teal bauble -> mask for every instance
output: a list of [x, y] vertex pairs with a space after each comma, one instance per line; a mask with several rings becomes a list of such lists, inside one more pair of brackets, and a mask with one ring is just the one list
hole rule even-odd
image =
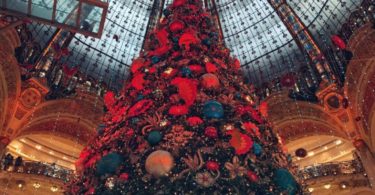
[[278, 188], [282, 191], [287, 191], [288, 193], [288, 195], [294, 195], [297, 193], [298, 185], [295, 179], [291, 173], [286, 169], [280, 168], [282, 169], [278, 169], [275, 171], [273, 180]]
[[204, 114], [205, 118], [212, 119], [220, 119], [224, 117], [224, 110], [222, 104], [214, 100], [210, 100], [205, 103], [203, 107], [203, 116]]
[[258, 156], [262, 154], [262, 146], [260, 144], [256, 143], [254, 143], [252, 148], [253, 152], [256, 156]]
[[151, 145], [157, 145], [162, 139], [162, 133], [161, 135], [160, 131], [152, 131], [148, 134], [147, 139], [148, 143]]
[[121, 154], [113, 152], [114, 153], [110, 153], [102, 157], [96, 164], [96, 171], [97, 175], [102, 176], [108, 174], [115, 174], [117, 170], [123, 162], [124, 160], [123, 156]]

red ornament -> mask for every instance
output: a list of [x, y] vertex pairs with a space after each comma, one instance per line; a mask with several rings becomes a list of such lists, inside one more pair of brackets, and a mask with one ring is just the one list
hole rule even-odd
[[171, 81], [171, 85], [173, 85], [177, 87], [179, 96], [185, 101], [186, 106], [190, 106], [195, 102], [197, 94], [198, 89], [197, 85], [198, 85], [196, 80], [179, 77], [176, 77]]
[[207, 161], [206, 164], [206, 168], [210, 171], [218, 171], [219, 169], [219, 164], [217, 162], [213, 161]]
[[187, 49], [185, 50], [190, 50], [190, 45], [193, 44], [198, 44], [199, 42], [198, 38], [197, 37], [195, 32], [193, 31], [189, 32], [185, 32], [180, 38], [179, 41], [179, 45], [180, 47], [184, 47]]
[[227, 131], [229, 135], [233, 136], [232, 137], [229, 142], [232, 147], [234, 148], [237, 155], [242, 155], [247, 153], [252, 148], [253, 144], [253, 142], [251, 138], [245, 134], [240, 133], [238, 130], [234, 129], [234, 130]]
[[144, 74], [142, 73], [137, 73], [137, 75], [136, 73], [131, 81], [131, 86], [135, 88], [137, 90], [141, 90], [145, 87], [142, 85], [144, 85], [146, 81], [144, 79]]
[[144, 60], [141, 58], [140, 58], [133, 60], [133, 61], [130, 69], [133, 74], [137, 72], [143, 65], [144, 64]]
[[109, 109], [113, 107], [116, 101], [114, 92], [110, 91], [109, 92], [108, 90], [104, 96], [104, 102], [105, 106]]
[[254, 123], [250, 122], [246, 122], [242, 124], [242, 128], [243, 128], [249, 133], [258, 137], [260, 137], [261, 133], [260, 135], [259, 129]]
[[281, 80], [281, 85], [285, 87], [293, 87], [295, 83], [295, 79], [293, 74], [291, 73], [287, 73], [289, 74], [284, 75]]
[[186, 115], [188, 112], [189, 111], [187, 106], [183, 105], [178, 105], [180, 106], [172, 106], [169, 110], [169, 114], [171, 115], [178, 116], [182, 115]]
[[190, 125], [188, 126], [197, 126], [203, 123], [203, 121], [200, 117], [194, 116], [193, 117], [189, 117], [187, 120], [188, 124]]
[[346, 49], [346, 44], [345, 42], [340, 36], [336, 35], [332, 35], [331, 38], [331, 42], [332, 40], [333, 44], [335, 44], [338, 48], [343, 50]]
[[128, 139], [132, 138], [133, 137], [135, 133], [133, 129], [128, 129], [125, 133], [125, 137]]
[[207, 62], [205, 65], [206, 71], [209, 73], [214, 73], [218, 71], [218, 69], [215, 64], [211, 63], [212, 62]]
[[203, 72], [203, 69], [201, 65], [189, 65], [189, 69], [193, 72], [198, 74]]
[[216, 138], [218, 137], [218, 133], [216, 128], [211, 126], [210, 127], [206, 127], [204, 135], [205, 134], [207, 137], [212, 138]]
[[70, 77], [74, 75], [78, 70], [78, 68], [76, 67], [69, 68], [68, 65], [64, 65], [63, 68], [63, 72], [64, 72], [66, 76]]
[[182, 21], [178, 20], [173, 21], [169, 26], [169, 29], [173, 32], [177, 32], [183, 30], [185, 26], [185, 25]]
[[173, 4], [171, 5], [174, 7], [178, 7], [183, 5], [188, 1], [186, 0], [174, 0]]
[[127, 173], [122, 173], [119, 177], [120, 180], [123, 181], [127, 181], [129, 178], [129, 174]]
[[262, 117], [263, 117], [267, 118], [268, 116], [268, 106], [267, 102], [263, 101], [262, 101], [259, 106], [259, 109], [258, 109]]
[[204, 74], [201, 78], [201, 82], [202, 86], [206, 89], [215, 89], [220, 87], [220, 82], [217, 76], [216, 75], [211, 73], [206, 73], [208, 74]]
[[132, 117], [137, 116], [144, 113], [145, 112], [153, 105], [153, 101], [151, 100], [141, 100], [132, 106], [128, 111], [127, 115], [128, 117]]
[[235, 71], [238, 71], [241, 67], [240, 61], [237, 59], [236, 58], [233, 64], [233, 67]]
[[254, 182], [258, 182], [259, 178], [258, 177], [253, 171], [248, 170], [247, 173], [247, 177], [248, 177], [250, 181]]

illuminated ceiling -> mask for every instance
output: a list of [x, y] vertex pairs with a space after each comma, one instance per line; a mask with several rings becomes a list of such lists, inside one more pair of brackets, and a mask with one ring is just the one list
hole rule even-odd
[[[252, 83], [259, 85], [279, 77], [285, 73], [298, 71], [301, 66], [306, 66], [307, 60], [278, 16], [267, 0], [216, 0], [217, 7], [226, 44], [231, 50], [233, 55], [239, 58], [247, 75]], [[127, 71], [132, 59], [138, 55], [142, 47], [147, 26], [154, 0], [111, 0], [109, 11], [103, 35], [101, 39], [86, 37], [76, 34], [69, 47], [72, 52], [69, 56], [63, 58], [60, 62], [72, 66], [78, 66], [83, 74], [105, 83], [111, 88], [119, 90], [127, 76]], [[323, 49], [326, 44], [330, 44], [329, 37], [336, 32], [353, 11], [357, 9], [362, 0], [286, 0], [306, 25], [316, 40]], [[56, 29], [36, 24], [30, 26], [37, 41], [43, 48]], [[165, 5], [170, 4], [173, 0], [166, 0]]]

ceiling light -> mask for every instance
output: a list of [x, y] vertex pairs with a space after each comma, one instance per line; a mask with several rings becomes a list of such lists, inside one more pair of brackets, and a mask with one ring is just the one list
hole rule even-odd
[[53, 192], [57, 192], [58, 191], [58, 187], [54, 186], [51, 186], [50, 190]]
[[23, 184], [19, 183], [21, 184], [18, 184], [18, 187], [21, 188], [23, 187]]
[[21, 137], [20, 141], [26, 143], [26, 140], [22, 138]]
[[308, 152], [308, 156], [313, 156], [315, 154], [314, 151], [310, 151], [312, 152]]
[[328, 147], [326, 146], [322, 149], [327, 150], [328, 150]]
[[67, 160], [67, 157], [65, 156], [61, 157], [65, 160]]
[[37, 182], [33, 184], [33, 187], [37, 189], [41, 187], [41, 185]]
[[326, 189], [330, 189], [331, 188], [331, 184], [325, 184], [324, 187]]
[[55, 153], [53, 151], [49, 151], [49, 154], [53, 155]]
[[309, 193], [310, 192], [313, 192], [314, 190], [314, 188], [310, 188], [312, 187], [308, 188]]
[[342, 142], [342, 140], [336, 140], [335, 143], [336, 145], [340, 145]]
[[42, 146], [38, 145], [36, 145], [35, 148], [39, 150], [43, 149], [42, 148]]

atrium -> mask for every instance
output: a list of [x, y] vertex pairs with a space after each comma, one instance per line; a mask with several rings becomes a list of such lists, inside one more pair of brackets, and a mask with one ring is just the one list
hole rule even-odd
[[375, 0], [0, 0], [0, 195], [44, 194], [255, 194], [370, 195], [375, 193]]

